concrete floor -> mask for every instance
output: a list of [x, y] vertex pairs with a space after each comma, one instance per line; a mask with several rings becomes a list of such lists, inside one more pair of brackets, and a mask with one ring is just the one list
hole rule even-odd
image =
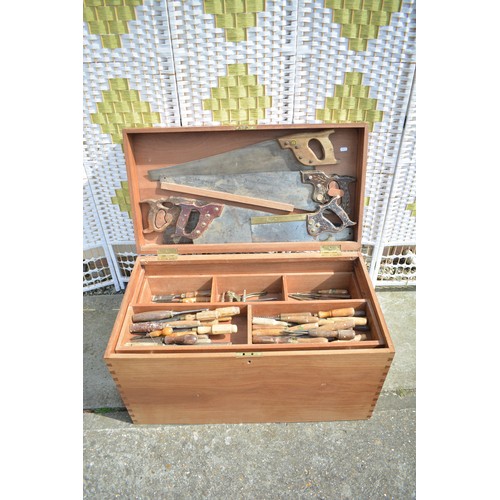
[[412, 290], [376, 290], [396, 350], [396, 354], [372, 418], [366, 421], [277, 424], [196, 425], [159, 425], [145, 426], [132, 424], [102, 358], [123, 295], [84, 296], [83, 453], [83, 494], [85, 499], [131, 498], [150, 499], [291, 499], [300, 498], [343, 499], [416, 498], [416, 292]]

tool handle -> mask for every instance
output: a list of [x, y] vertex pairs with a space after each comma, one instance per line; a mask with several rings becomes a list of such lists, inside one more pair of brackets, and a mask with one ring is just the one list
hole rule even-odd
[[174, 337], [168, 336], [164, 338], [163, 343], [169, 345], [169, 344], [184, 345], [193, 345], [197, 343], [197, 335], [193, 334], [184, 334], [186, 335], [178, 336]]
[[[141, 203], [147, 203], [149, 206], [147, 225], [143, 230], [144, 235], [154, 232], [162, 232], [174, 222], [175, 214], [171, 212], [175, 207], [170, 203], [168, 202], [168, 198], [163, 198], [161, 199], [147, 199], [140, 202]], [[169, 207], [165, 206], [164, 203], [169, 203]]]
[[270, 344], [291, 343], [295, 341], [291, 338], [286, 336], [280, 336], [260, 335], [252, 335], [252, 343], [257, 344]]
[[[298, 161], [304, 165], [310, 166], [313, 165], [332, 165], [338, 163], [335, 157], [333, 144], [329, 137], [335, 132], [332, 130], [325, 130], [325, 131], [294, 134], [285, 136], [278, 139], [280, 146], [284, 149], [290, 149], [293, 153]], [[317, 142], [321, 148], [321, 158], [311, 149], [310, 144], [313, 140]]]
[[329, 322], [320, 326], [317, 330], [326, 331], [332, 331], [353, 328], [357, 325], [353, 318], [346, 318], [342, 320], [331, 322]]
[[355, 331], [351, 328], [344, 328], [336, 330], [325, 330], [321, 328], [314, 329], [309, 331], [309, 337], [323, 337], [329, 339], [348, 340], [352, 340], [355, 336]]
[[132, 322], [135, 323], [150, 321], [159, 321], [159, 320], [172, 318], [174, 316], [173, 311], [146, 311], [148, 312], [137, 313], [132, 315]]
[[[181, 237], [185, 237], [193, 240], [200, 237], [206, 230], [212, 221], [221, 215], [224, 205], [220, 204], [208, 204], [200, 206], [195, 204], [183, 203], [178, 204], [181, 210], [176, 223], [176, 228], [175, 235]], [[186, 232], [186, 227], [193, 212], [198, 213], [198, 221], [195, 228], [190, 231], [192, 232]]]
[[[307, 215], [306, 217], [308, 233], [312, 236], [316, 236], [323, 232], [331, 232], [335, 233], [355, 224], [344, 210], [339, 204], [340, 197], [337, 195], [332, 197], [330, 201], [320, 207], [317, 211]], [[341, 221], [339, 225], [333, 223], [324, 216], [324, 212], [328, 210], [338, 216]]]
[[237, 325], [231, 324], [217, 324], [210, 326], [201, 326], [197, 328], [197, 334], [210, 334], [215, 335], [237, 333]]
[[252, 320], [252, 324], [255, 325], [262, 325], [283, 326], [288, 326], [288, 323], [284, 321], [279, 321], [274, 319], [262, 317], [253, 317]]
[[340, 309], [335, 309], [327, 311], [320, 311], [318, 312], [318, 316], [319, 318], [340, 317], [345, 317], [354, 316], [355, 312], [354, 308], [338, 308]]
[[284, 332], [284, 327], [280, 328], [270, 329], [263, 329], [257, 328], [252, 330], [252, 334], [255, 335], [261, 335], [278, 336], [283, 334]]
[[337, 323], [343, 321], [347, 319], [353, 321], [355, 326], [363, 326], [367, 325], [367, 318], [365, 317], [351, 317], [347, 318], [343, 317], [329, 317], [331, 318], [327, 318], [321, 319], [319, 321], [319, 326], [325, 325], [329, 325]]
[[280, 319], [287, 322], [299, 324], [314, 323], [318, 321], [318, 318], [314, 316], [302, 315], [285, 314], [281, 314]]

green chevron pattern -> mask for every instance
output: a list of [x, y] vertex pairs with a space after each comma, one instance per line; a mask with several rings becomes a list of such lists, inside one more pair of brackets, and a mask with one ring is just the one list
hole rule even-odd
[[135, 7], [143, 4], [143, 0], [84, 0], [83, 5], [83, 19], [88, 25], [90, 34], [100, 35], [103, 48], [112, 49], [121, 48], [121, 35], [128, 34], [128, 22], [136, 20]]
[[124, 78], [113, 78], [109, 80], [109, 91], [102, 91], [103, 102], [97, 102], [97, 112], [91, 114], [92, 123], [100, 125], [102, 133], [110, 134], [114, 144], [122, 144], [122, 129], [127, 128], [133, 128], [148, 127], [161, 122], [160, 114], [156, 112], [152, 112], [149, 103], [140, 100], [140, 94], [138, 90], [130, 89], [128, 79]]
[[257, 12], [261, 12], [265, 10], [265, 0], [203, 0], [205, 14], [213, 14], [215, 17], [215, 27], [224, 29], [227, 42], [239, 42], [247, 40], [247, 29], [257, 27]]
[[121, 184], [121, 188], [115, 190], [115, 196], [111, 198], [112, 204], [118, 205], [119, 209], [124, 212], [128, 213], [129, 217], [132, 218], [131, 206], [129, 189], [127, 181], [123, 181], [119, 184]]
[[355, 51], [367, 51], [368, 40], [379, 38], [379, 27], [390, 25], [392, 14], [401, 10], [402, 6], [402, 0], [325, 0], [325, 8], [333, 9], [333, 22], [341, 25], [341, 36], [348, 39], [348, 49]]
[[272, 98], [265, 95], [265, 85], [259, 85], [256, 76], [248, 74], [248, 64], [231, 64], [227, 66], [227, 75], [218, 78], [218, 87], [211, 88], [211, 98], [203, 100], [203, 109], [212, 111], [213, 120], [221, 123], [224, 125], [235, 125], [242, 124], [257, 125], [259, 120], [265, 118], [265, 110], [271, 107]]
[[383, 117], [383, 112], [376, 109], [378, 101], [377, 99], [369, 98], [370, 87], [362, 85], [363, 74], [356, 72], [347, 72], [344, 77], [344, 84], [339, 85], [335, 85], [333, 97], [327, 97], [325, 100], [325, 109], [316, 109], [316, 119], [329, 123], [358, 122], [367, 122], [369, 125], [369, 130], [373, 131], [374, 123], [382, 121]]

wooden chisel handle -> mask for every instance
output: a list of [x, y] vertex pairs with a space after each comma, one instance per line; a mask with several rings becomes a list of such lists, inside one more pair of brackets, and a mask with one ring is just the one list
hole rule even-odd
[[355, 312], [354, 308], [341, 308], [339, 309], [335, 309], [327, 311], [322, 311], [318, 312], [318, 318], [339, 317], [354, 316]]
[[290, 323], [303, 324], [312, 323], [316, 323], [318, 320], [318, 318], [314, 316], [302, 316], [296, 315], [298, 316], [290, 315], [281, 315], [283, 320], [284, 320]]
[[237, 325], [231, 324], [218, 324], [210, 326], [199, 326], [197, 329], [197, 333], [202, 334], [210, 334], [214, 335], [227, 334], [236, 333], [238, 330]]
[[288, 319], [286, 318], [293, 317], [298, 317], [298, 316], [302, 317], [309, 316], [307, 317], [312, 317], [313, 316], [311, 312], [297, 312], [295, 313], [282, 313], [278, 315], [278, 319], [282, 321], [288, 321]]
[[148, 312], [137, 313], [132, 315], [132, 322], [134, 323], [152, 321], [158, 321], [164, 319], [168, 319], [173, 317], [173, 311], [146, 311]]
[[312, 338], [306, 337], [297, 337], [295, 340], [296, 343], [328, 343], [328, 339], [324, 337], [316, 337]]
[[[148, 333], [157, 330], [162, 330], [168, 324], [165, 322], [155, 321], [157, 322], [150, 322], [132, 323], [129, 328], [130, 333]], [[168, 326], [171, 326], [171, 323], [169, 321]]]
[[315, 322], [317, 323], [313, 323], [301, 324], [287, 328], [287, 331], [294, 332], [292, 331], [308, 330], [312, 328], [316, 328], [320, 326], [321, 323]]
[[169, 344], [184, 345], [193, 345], [197, 343], [197, 335], [193, 334], [184, 334], [186, 335], [176, 336], [168, 336], [164, 338], [163, 343], [169, 345]]
[[185, 320], [178, 320], [180, 321], [175, 321], [169, 322], [167, 326], [169, 326], [173, 328], [193, 328], [201, 326], [201, 322], [198, 320], [191, 320], [193, 321]]
[[335, 323], [347, 320], [351, 320], [353, 321], [355, 326], [362, 326], [367, 325], [367, 318], [365, 317], [333, 317], [329, 318], [319, 319], [319, 326], [335, 324]]
[[344, 318], [337, 321], [327, 322], [319, 327], [318, 329], [327, 331], [328, 330], [338, 330], [354, 328], [356, 325], [354, 318]]
[[284, 321], [279, 321], [274, 319], [262, 317], [253, 317], [252, 320], [252, 324], [255, 325], [261, 325], [282, 326], [288, 326], [288, 323]]
[[258, 336], [263, 335], [276, 336], [283, 335], [284, 333], [284, 326], [283, 328], [269, 329], [253, 329], [252, 331], [252, 335], [256, 335]]
[[321, 328], [312, 330], [308, 332], [311, 337], [323, 337], [329, 339], [346, 340], [350, 340], [354, 339], [355, 335], [355, 331], [351, 329], [335, 330], [321, 330]]
[[284, 329], [288, 327], [288, 323], [284, 322], [278, 322], [281, 324], [254, 324], [253, 323], [252, 328], [257, 329], [267, 330], [272, 329], [276, 329], [281, 328], [279, 329]]
[[292, 338], [287, 336], [280, 336], [260, 335], [255, 335], [251, 337], [254, 344], [273, 344], [290, 343], [294, 342]]
[[210, 311], [203, 311], [196, 314], [196, 318], [201, 321], [216, 319], [223, 317], [229, 317], [234, 316], [240, 314], [241, 310], [239, 307], [226, 307], [224, 308], [218, 308], [214, 310]]
[[169, 327], [166, 327], [160, 330], [155, 330], [148, 333], [147, 336], [152, 338], [156, 337], [172, 335], [174, 332], [173, 328]]

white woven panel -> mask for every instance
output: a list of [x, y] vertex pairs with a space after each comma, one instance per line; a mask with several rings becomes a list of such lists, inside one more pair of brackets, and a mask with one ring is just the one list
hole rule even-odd
[[394, 180], [388, 204], [388, 209], [383, 240], [386, 246], [416, 244], [416, 86], [415, 84], [410, 103], [409, 111], [401, 144], [400, 152], [395, 172]]
[[231, 41], [226, 29], [216, 26], [216, 16], [210, 11], [210, 0], [167, 1], [171, 26], [171, 37], [177, 77], [177, 87], [183, 126], [217, 125], [223, 123], [212, 109], [207, 109], [206, 100], [212, 97], [211, 89], [219, 87], [219, 78], [230, 75], [229, 65], [240, 64], [246, 65], [246, 75], [256, 78], [256, 84], [264, 87], [261, 102], [248, 104], [247, 98], [253, 98], [252, 90], [247, 95], [235, 97], [238, 102], [222, 102], [221, 108], [234, 109], [229, 119], [232, 124], [243, 124], [249, 121], [244, 109], [248, 108], [258, 124], [289, 123], [293, 122], [293, 111], [297, 16], [297, 0], [285, 1], [281, 0], [261, 2], [266, 10], [245, 14], [255, 16], [257, 26], [246, 28], [246, 41]]
[[101, 225], [86, 172], [84, 167], [83, 172], [83, 250], [84, 254], [83, 259], [83, 285], [84, 291], [111, 285], [114, 285], [117, 290], [120, 288], [119, 282], [113, 268], [105, 240], [105, 236]]

